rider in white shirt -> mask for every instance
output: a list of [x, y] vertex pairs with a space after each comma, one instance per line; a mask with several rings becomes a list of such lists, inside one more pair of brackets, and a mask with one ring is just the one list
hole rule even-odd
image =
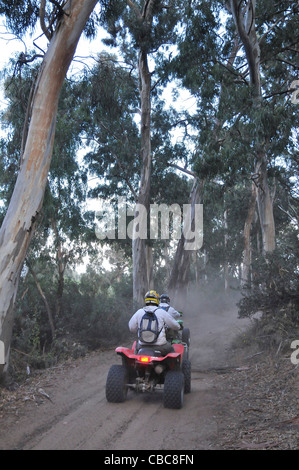
[[[155, 343], [150, 344], [160, 351], [164, 355], [174, 351], [172, 345], [168, 342], [166, 338], [165, 327], [166, 326], [176, 331], [180, 329], [179, 323], [167, 312], [163, 309], [159, 307], [160, 300], [159, 295], [154, 291], [152, 290], [146, 293], [145, 300], [145, 307], [138, 310], [131, 318], [129, 322], [129, 328], [131, 332], [137, 332], [140, 327], [140, 323], [142, 318], [146, 311], [154, 311], [158, 321], [158, 328], [160, 332], [158, 337]], [[138, 345], [139, 347], [146, 344], [138, 340]]]
[[170, 305], [170, 299], [168, 295], [166, 294], [162, 294], [160, 297], [160, 302], [159, 307], [164, 309], [165, 310], [176, 319], [179, 319], [181, 316], [182, 315], [171, 306]]

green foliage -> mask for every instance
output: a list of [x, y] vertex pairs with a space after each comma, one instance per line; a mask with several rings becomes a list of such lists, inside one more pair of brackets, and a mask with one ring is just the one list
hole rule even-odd
[[[47, 314], [43, 300], [37, 290], [34, 280], [30, 274], [21, 277], [13, 339], [12, 348], [26, 357], [26, 362], [32, 367], [44, 367], [71, 356], [76, 357], [92, 349], [116, 345], [128, 336], [128, 321], [132, 314], [132, 297], [130, 276], [120, 275], [114, 271], [100, 271], [92, 267], [88, 267], [86, 273], [76, 278], [70, 273], [66, 276], [61, 316], [54, 317], [56, 333], [55, 340], [51, 341], [50, 331]], [[55, 292], [53, 285], [54, 266], [48, 265], [48, 269], [42, 268], [42, 273], [38, 274], [39, 281], [52, 311], [55, 312]]]
[[139, 172], [140, 164], [138, 156], [139, 140], [138, 130], [134, 118], [138, 104], [137, 96], [138, 92], [136, 79], [128, 71], [117, 64], [115, 56], [105, 54], [101, 54], [98, 59], [98, 63], [90, 73], [86, 73], [78, 87], [78, 93], [81, 97], [82, 104], [80, 110], [80, 114], [83, 118], [83, 126], [87, 141], [91, 149], [85, 156], [85, 162], [88, 166], [90, 173], [93, 177], [97, 176], [101, 181], [105, 178], [105, 183], [97, 186], [89, 193], [93, 197], [102, 196], [106, 197], [117, 194], [122, 195], [128, 194], [128, 186], [127, 181], [129, 180], [135, 190], [138, 184], [136, 177]]
[[[29, 32], [31, 33], [39, 20], [40, 6], [40, 0], [0, 0], [0, 14], [5, 16], [8, 28], [15, 34], [19, 36], [22, 36]], [[54, 19], [59, 20], [61, 16], [63, 8], [66, 2], [59, 0], [55, 1], [46, 1], [45, 3], [46, 17], [51, 19], [52, 22]], [[91, 38], [95, 37], [97, 27], [100, 23], [99, 15], [95, 10], [88, 20], [84, 30], [85, 37]], [[104, 11], [108, 8], [106, 0], [102, 0], [99, 2]]]
[[99, 274], [92, 268], [88, 273], [82, 275], [79, 284], [75, 284], [71, 281], [66, 285], [63, 306], [64, 317], [58, 320], [58, 329], [64, 328], [64, 334], [69, 335], [73, 338], [77, 338], [79, 342], [89, 348], [93, 349], [101, 346], [114, 345], [125, 338], [128, 333], [127, 323], [132, 313], [131, 306], [131, 294], [130, 279], [123, 278], [123, 281], [111, 283], [111, 273], [105, 273]]
[[148, 12], [146, 2], [136, 0], [133, 7], [123, 2], [112, 1], [102, 17], [102, 24], [107, 30], [111, 37], [105, 40], [106, 45], [116, 46], [118, 43], [128, 59], [133, 49], [139, 49], [147, 53], [156, 52], [160, 46], [166, 43], [175, 43], [176, 37], [176, 26], [180, 18], [180, 6], [175, 2], [169, 2], [166, 8], [162, 2], [158, 1], [153, 2], [152, 13], [147, 19]]
[[8, 25], [13, 32], [18, 35], [25, 33], [27, 29], [32, 30], [36, 23], [39, 13], [39, 1], [35, 0], [0, 0], [0, 14], [5, 16]]

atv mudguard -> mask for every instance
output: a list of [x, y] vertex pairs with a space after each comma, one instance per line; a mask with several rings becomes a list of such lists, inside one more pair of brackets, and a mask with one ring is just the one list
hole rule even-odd
[[[182, 362], [182, 360], [184, 352], [184, 345], [182, 344], [173, 344], [174, 352], [170, 353], [165, 356], [154, 356], [150, 355], [151, 361], [160, 362], [161, 362], [169, 358], [173, 360], [179, 360], [179, 362]], [[116, 348], [115, 352], [121, 356], [124, 356], [130, 360], [137, 360], [138, 362], [142, 362], [141, 359], [145, 355], [136, 354], [135, 350], [136, 346], [136, 342], [134, 342], [132, 348], [132, 349], [121, 347]]]

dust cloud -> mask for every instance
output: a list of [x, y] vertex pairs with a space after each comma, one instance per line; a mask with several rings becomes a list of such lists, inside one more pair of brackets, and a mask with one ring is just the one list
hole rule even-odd
[[198, 291], [194, 289], [187, 293], [186, 300], [176, 298], [175, 304], [171, 303], [176, 309], [183, 312], [184, 327], [189, 328], [191, 337], [190, 354], [190, 358], [192, 365], [192, 369], [200, 371], [212, 368], [221, 368], [230, 365], [230, 348], [233, 340], [244, 333], [251, 323], [248, 319], [239, 319], [238, 314], [237, 302], [240, 298], [239, 292], [232, 289], [225, 291], [215, 284], [211, 288], [204, 287]]

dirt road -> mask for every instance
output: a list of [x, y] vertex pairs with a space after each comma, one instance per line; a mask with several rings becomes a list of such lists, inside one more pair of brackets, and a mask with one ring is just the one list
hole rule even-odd
[[137, 395], [129, 390], [126, 402], [119, 404], [107, 403], [105, 396], [105, 384], [108, 371], [111, 365], [121, 361], [113, 350], [98, 351], [87, 356], [43, 372], [13, 393], [0, 408], [0, 449], [47, 450], [58, 449], [69, 450], [184, 450], [217, 449], [221, 448], [221, 430], [235, 399], [228, 391], [224, 393], [226, 375], [218, 372], [229, 365], [229, 347], [233, 338], [247, 327], [247, 322], [238, 319], [235, 310], [216, 311], [206, 315], [201, 311], [185, 317], [185, 325], [191, 328], [192, 389], [190, 394], [185, 395], [184, 406], [181, 410], [164, 409], [161, 394]]
[[233, 311], [206, 315], [194, 314], [185, 316], [185, 325], [191, 328], [192, 392], [185, 395], [184, 406], [181, 410], [164, 409], [161, 393], [146, 395], [135, 395], [134, 391], [129, 391], [127, 401], [121, 404], [112, 404], [107, 402], [105, 396], [105, 385], [107, 373], [111, 365], [120, 361], [114, 350], [98, 352], [48, 371], [39, 378], [22, 394], [23, 406], [16, 405], [16, 414], [6, 415], [0, 429], [0, 449], [97, 449], [108, 450], [135, 449], [152, 450], [157, 449], [176, 450], [217, 448], [217, 432], [218, 428], [216, 406], [219, 400], [217, 383], [220, 376], [209, 369], [223, 366], [226, 362], [226, 350], [233, 336], [237, 334], [243, 326]]

